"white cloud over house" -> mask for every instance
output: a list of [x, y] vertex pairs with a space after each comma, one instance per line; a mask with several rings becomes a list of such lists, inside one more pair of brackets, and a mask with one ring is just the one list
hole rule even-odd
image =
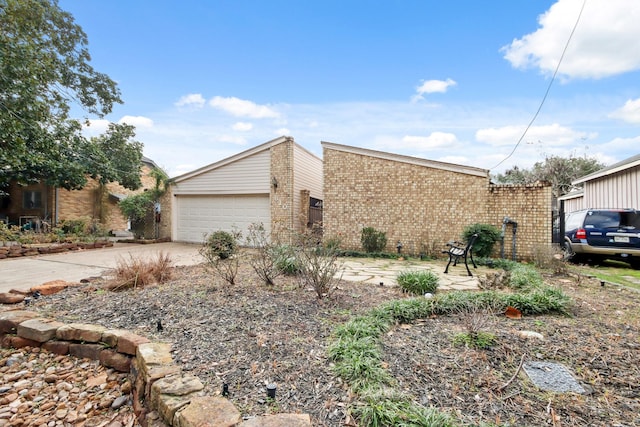
[[260, 105], [248, 100], [245, 100], [234, 97], [224, 97], [216, 96], [209, 101], [209, 105], [214, 108], [224, 111], [234, 116], [241, 117], [247, 117], [259, 119], [264, 118], [276, 118], [280, 116], [280, 114], [269, 106], [264, 105]]

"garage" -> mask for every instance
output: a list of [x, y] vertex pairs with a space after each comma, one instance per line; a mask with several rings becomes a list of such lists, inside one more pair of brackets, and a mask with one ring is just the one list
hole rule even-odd
[[205, 235], [213, 231], [222, 230], [232, 232], [234, 228], [242, 232], [243, 237], [247, 236], [248, 225], [255, 223], [262, 223], [268, 233], [270, 228], [270, 200], [268, 195], [230, 195], [208, 196], [176, 196], [176, 203], [177, 223], [176, 236], [178, 241], [202, 243]]
[[271, 239], [286, 242], [291, 239], [292, 231], [298, 231], [308, 223], [311, 199], [322, 201], [322, 160], [295, 143], [294, 138], [282, 136], [232, 156], [171, 179], [171, 213], [172, 239], [176, 241], [202, 243], [207, 234], [220, 230], [232, 232], [235, 228], [242, 233], [243, 240], [248, 234], [248, 226], [261, 222]]

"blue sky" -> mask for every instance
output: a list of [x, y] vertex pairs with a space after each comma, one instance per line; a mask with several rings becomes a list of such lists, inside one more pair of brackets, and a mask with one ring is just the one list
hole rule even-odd
[[[528, 167], [548, 156], [590, 156], [609, 164], [640, 153], [640, 12], [640, 2], [632, 0], [486, 1], [459, 0], [351, 1], [237, 0], [233, 1], [61, 0], [59, 6], [72, 14], [88, 36], [93, 67], [117, 81], [125, 104], [117, 105], [106, 120], [136, 125], [138, 140], [144, 143], [144, 154], [175, 176], [217, 161], [283, 135], [293, 136], [297, 143], [321, 157], [321, 140], [330, 142], [479, 167], [498, 173], [514, 166]], [[88, 135], [105, 130], [106, 121], [93, 118]], [[565, 49], [556, 78], [551, 79]], [[540, 112], [528, 130], [524, 132], [540, 107]], [[541, 102], [552, 81], [546, 101]]]

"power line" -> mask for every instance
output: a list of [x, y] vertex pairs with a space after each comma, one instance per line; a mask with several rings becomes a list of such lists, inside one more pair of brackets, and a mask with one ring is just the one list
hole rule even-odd
[[522, 142], [528, 131], [533, 124], [540, 112], [550, 92], [551, 87], [555, 79], [574, 33], [580, 21], [587, 0], [583, 0], [582, 6], [576, 21], [568, 38], [563, 50], [560, 58], [544, 95], [534, 115], [528, 124], [523, 133], [508, 156], [495, 165], [489, 170], [495, 169], [511, 157]]

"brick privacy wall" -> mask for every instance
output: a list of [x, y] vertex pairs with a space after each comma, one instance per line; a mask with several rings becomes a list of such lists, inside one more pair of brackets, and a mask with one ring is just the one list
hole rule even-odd
[[443, 249], [446, 242], [459, 238], [466, 225], [484, 221], [486, 214], [486, 203], [488, 182], [487, 178], [437, 169], [406, 163], [339, 151], [325, 148], [323, 153], [324, 163], [324, 238], [339, 238], [343, 248], [361, 250], [360, 234], [363, 227], [372, 227], [387, 234], [387, 251], [394, 252], [398, 241], [403, 244], [403, 252], [415, 254]]
[[[539, 251], [547, 251], [551, 249], [552, 223], [552, 190], [550, 184], [544, 183], [538, 183], [531, 185], [489, 185], [487, 202], [487, 222], [501, 228], [505, 217], [517, 222], [516, 241], [516, 260], [532, 260]], [[504, 239], [504, 250], [505, 258], [512, 259], [513, 225], [507, 225]], [[500, 241], [494, 247], [494, 254], [499, 257], [500, 251]]]
[[[532, 260], [538, 248], [551, 248], [551, 186], [543, 183], [528, 186], [492, 185], [487, 178], [329, 149], [324, 148], [324, 238], [340, 238], [342, 248], [361, 250], [360, 234], [363, 227], [372, 227], [387, 234], [387, 252], [395, 252], [398, 240], [402, 243], [404, 253], [412, 254], [425, 253], [439, 256], [447, 241], [460, 238], [464, 228], [475, 223], [488, 223], [501, 229], [504, 216], [518, 222], [516, 238], [516, 254], [518, 260]], [[509, 225], [505, 239], [505, 257], [511, 258], [512, 229]], [[500, 255], [500, 241], [494, 247], [496, 256]]]
[[295, 229], [293, 214], [293, 164], [294, 142], [292, 138], [287, 138], [285, 142], [273, 146], [270, 150], [270, 161], [271, 177], [276, 179], [278, 183], [277, 188], [271, 185], [270, 203], [271, 225], [272, 240], [275, 242], [290, 243], [292, 238], [290, 231]]
[[[117, 202], [110, 197], [109, 193], [126, 195], [126, 196], [138, 193], [155, 186], [155, 178], [149, 175], [151, 168], [144, 163], [141, 170], [142, 187], [135, 191], [126, 188], [117, 183], [108, 183], [102, 188], [95, 179], [89, 179], [86, 186], [80, 190], [67, 190], [59, 189], [58, 194], [58, 221], [87, 218], [98, 220], [109, 230], [127, 230], [127, 219], [121, 212]], [[168, 213], [170, 209], [168, 205], [162, 209]]]

